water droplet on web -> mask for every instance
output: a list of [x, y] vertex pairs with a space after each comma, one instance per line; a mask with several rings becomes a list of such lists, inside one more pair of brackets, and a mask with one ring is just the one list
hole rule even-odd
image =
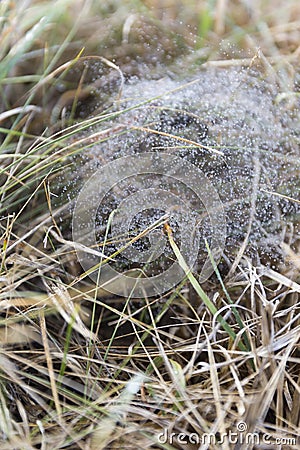
[[[100, 165], [125, 156], [142, 154], [146, 152], [166, 152], [172, 155], [178, 155], [201, 169], [208, 177], [218, 191], [226, 213], [229, 248], [240, 245], [246, 235], [250, 220], [252, 221], [249, 245], [255, 248], [265, 245], [266, 253], [270, 235], [277, 246], [284, 221], [299, 212], [299, 206], [283, 196], [299, 198], [300, 182], [291, 175], [299, 170], [299, 135], [296, 128], [299, 118], [299, 104], [291, 111], [275, 103], [279, 88], [252, 71], [246, 70], [224, 70], [219, 68], [200, 71], [196, 78], [185, 81], [176, 81], [168, 77], [155, 81], [131, 79], [124, 87], [121, 102], [115, 104], [116, 108], [130, 108], [127, 112], [97, 126], [93, 131], [113, 128], [117, 125], [123, 126], [122, 133], [112, 133], [104, 142], [100, 142], [86, 149], [86, 161], [80, 160], [74, 172], [68, 196], [74, 200], [84, 182]], [[138, 177], [130, 184], [128, 179], [116, 185], [97, 213], [99, 224], [104, 228], [110, 214], [125, 197], [139, 191], [142, 187], [149, 188], [153, 185], [161, 189], [160, 181], [155, 176], [142, 179]], [[190, 204], [204, 214], [203, 206], [189, 192], [187, 196]], [[185, 190], [168, 182], [165, 186], [170, 192], [177, 189], [183, 195]], [[209, 237], [209, 223], [203, 222], [203, 234]], [[258, 184], [255, 185], [255, 166], [260, 168]], [[145, 197], [145, 203], [152, 201]]]

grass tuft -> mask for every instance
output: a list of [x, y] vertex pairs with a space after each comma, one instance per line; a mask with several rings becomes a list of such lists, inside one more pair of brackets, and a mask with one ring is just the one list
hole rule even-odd
[[[267, 448], [298, 449], [300, 424], [299, 351], [300, 314], [298, 181], [299, 130], [285, 123], [287, 133], [285, 143], [278, 143], [277, 156], [290, 170], [282, 185], [290, 187], [290, 195], [273, 191], [267, 182], [263, 192], [253, 185], [251, 227], [255, 222], [256, 199], [264, 195], [276, 197], [290, 212], [290, 222], [281, 217], [281, 243], [270, 231], [260, 228], [271, 256], [268, 261], [260, 261], [259, 252], [249, 253], [250, 230], [236, 254], [225, 253], [218, 268], [206, 244], [215, 273], [202, 285], [181, 254], [170, 225], [165, 225], [173, 259], [177, 260], [186, 276], [178, 286], [159, 296], [139, 299], [111, 294], [101, 285], [92, 282], [79, 266], [76, 252], [87, 248], [73, 242], [70, 233], [70, 210], [74, 202], [68, 178], [73, 177], [74, 159], [86, 163], [97, 143], [107, 148], [128, 133], [127, 112], [138, 115], [149, 105], [139, 98], [133, 106], [125, 107], [120, 100], [124, 86], [136, 80], [166, 80], [169, 75], [189, 84], [191, 75], [201, 68], [211, 67], [217, 72], [226, 68], [262, 68], [262, 81], [269, 80], [281, 88], [273, 107], [284, 116], [288, 110], [299, 123], [299, 74], [300, 8], [298, 0], [216, 1], [145, 1], [45, 0], [0, 1], [0, 201], [0, 448], [4, 450], [89, 449], [168, 449], [187, 448], [231, 449], [230, 432], [256, 441], [239, 443], [239, 448], [261, 448], [268, 438]], [[113, 255], [109, 255], [111, 212], [103, 232], [103, 246], [88, 251], [102, 258], [97, 268], [99, 275], [106, 258], [118, 258], [131, 244], [137, 244], [166, 221], [166, 217], [141, 231]], [[221, 157], [219, 149], [152, 127], [130, 124], [135, 132], [176, 141], [177, 149], [197, 148], [199, 152], [207, 150], [213, 159]], [[65, 189], [68, 202], [58, 203], [59, 189]], [[279, 258], [273, 249], [278, 245], [283, 250]], [[152, 100], [159, 109], [161, 95]], [[122, 286], [116, 284], [115, 291], [122, 293]], [[262, 170], [257, 160], [257, 177]]]

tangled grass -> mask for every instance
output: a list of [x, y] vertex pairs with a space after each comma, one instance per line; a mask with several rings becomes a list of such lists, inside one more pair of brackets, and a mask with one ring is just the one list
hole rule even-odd
[[[170, 231], [168, 235], [174, 254], [186, 272], [184, 281], [170, 292], [156, 298], [134, 299], [111, 295], [101, 287], [91, 283], [78, 266], [74, 244], [65, 233], [68, 211], [65, 205], [54, 206], [54, 193], [58, 178], [72, 155], [82, 156], [91, 145], [108, 140], [123, 130], [112, 127], [103, 132], [97, 127], [107, 119], [110, 98], [131, 78], [158, 79], [170, 73], [182, 78], [202, 64], [215, 67], [250, 66], [256, 58], [284, 87], [284, 100], [293, 109], [299, 98], [300, 12], [298, 1], [159, 1], [97, 2], [92, 0], [24, 1], [14, 2], [3, 0], [0, 4], [0, 82], [1, 240], [0, 411], [1, 449], [165, 449], [298, 448], [300, 419], [299, 354], [299, 267], [299, 216], [284, 224], [281, 245], [283, 257], [272, 267], [263, 266], [255, 259], [241, 254], [237, 263], [225, 255], [222, 263], [230, 274], [217, 271], [202, 287], [185, 264]], [[99, 80], [85, 70], [85, 61], [103, 64], [103, 77]], [[291, 181], [299, 176], [296, 163]], [[296, 196], [284, 200], [299, 204]], [[110, 76], [112, 66], [119, 76]]]

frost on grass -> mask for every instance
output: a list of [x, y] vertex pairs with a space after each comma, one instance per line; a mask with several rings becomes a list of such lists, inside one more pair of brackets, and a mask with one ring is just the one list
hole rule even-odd
[[[280, 256], [280, 245], [285, 237], [286, 227], [289, 221], [294, 222], [299, 212], [299, 183], [297, 175], [299, 168], [299, 104], [285, 101], [280, 88], [253, 70], [226, 70], [218, 68], [203, 70], [193, 79], [176, 81], [169, 77], [153, 81], [131, 80], [125, 84], [121, 99], [115, 101], [109, 112], [116, 113], [88, 131], [92, 134], [103, 129], [107, 131], [103, 140], [83, 150], [73, 161], [72, 176], [67, 189], [74, 199], [83, 184], [97, 168], [108, 162], [126, 155], [134, 155], [146, 152], [164, 152], [182, 157], [200, 168], [209, 178], [217, 190], [226, 213], [227, 237], [225, 252], [233, 256], [247, 236], [247, 253], [253, 257], [259, 257], [272, 265]], [[109, 216], [125, 198], [142, 189], [163, 188], [185, 198], [194, 210], [201, 215], [206, 207], [184, 186], [158, 176], [141, 175], [121, 180], [116, 172], [116, 185], [99, 207], [96, 220], [99, 243], [103, 238]], [[141, 211], [132, 222], [131, 233], [143, 230], [164, 213], [163, 206], [157, 210], [147, 209], [147, 198]], [[150, 275], [159, 269], [165, 270], [172, 256], [166, 247], [164, 257], [147, 267]], [[211, 233], [209, 220], [202, 220], [200, 237], [210, 239]], [[142, 252], [150, 246], [145, 238], [134, 245]], [[121, 256], [118, 261], [121, 267], [134, 268]], [[205, 250], [204, 244], [199, 249], [199, 258]], [[172, 223], [180, 242], [180, 232]], [[117, 248], [112, 244], [110, 252], [114, 252]], [[108, 236], [113, 240], [116, 236]]]

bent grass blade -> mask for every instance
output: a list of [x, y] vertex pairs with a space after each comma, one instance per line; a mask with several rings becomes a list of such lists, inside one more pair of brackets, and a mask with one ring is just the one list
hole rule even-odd
[[[192, 273], [190, 269], [183, 258], [179, 249], [173, 238], [171, 227], [167, 224], [165, 224], [165, 230], [167, 234], [169, 242], [181, 268], [183, 269], [187, 278], [190, 282], [194, 289], [211, 313], [215, 316], [222, 327], [234, 341], [238, 341], [238, 337], [231, 327], [226, 321], [219, 313], [217, 308], [204, 291], [197, 280]], [[237, 345], [241, 351], [247, 351], [247, 349], [243, 342], [239, 341]]]

